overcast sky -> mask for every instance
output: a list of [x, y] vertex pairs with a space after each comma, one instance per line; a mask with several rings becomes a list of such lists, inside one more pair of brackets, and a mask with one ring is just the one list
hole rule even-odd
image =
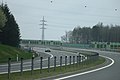
[[107, 24], [114, 24], [120, 25], [120, 0], [52, 0], [52, 2], [51, 4], [51, 0], [2, 0], [7, 3], [9, 8], [10, 8], [11, 13], [14, 15], [17, 22], [20, 28], [21, 38], [24, 39], [35, 39], [40, 40], [42, 32], [40, 28], [43, 26], [38, 25], [42, 23], [40, 21], [44, 15], [45, 17], [45, 18], [47, 26], [44, 27], [48, 28], [45, 30], [45, 39], [48, 40], [60, 40], [61, 36], [65, 34], [65, 31], [73, 30], [73, 28], [78, 26], [78, 25], [82, 27], [86, 26], [87, 27], [91, 27], [98, 23], [98, 22], [102, 22], [106, 25]]

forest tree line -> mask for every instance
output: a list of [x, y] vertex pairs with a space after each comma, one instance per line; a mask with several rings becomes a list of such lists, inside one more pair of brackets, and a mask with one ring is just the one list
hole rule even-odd
[[8, 4], [2, 4], [4, 3], [0, 4], [0, 44], [3, 44], [15, 47], [19, 47], [20, 39], [20, 32], [18, 31], [20, 31], [17, 23], [16, 22], [16, 21], [13, 15], [10, 11], [7, 5]]
[[120, 26], [118, 25], [111, 25], [113, 24], [109, 25], [103, 25], [103, 23], [99, 23], [94, 26], [92, 27], [79, 27], [81, 26], [76, 27], [71, 31], [66, 32], [66, 34], [61, 37], [62, 41], [65, 42], [79, 44], [77, 43], [82, 43], [87, 44], [91, 42], [120, 42]]

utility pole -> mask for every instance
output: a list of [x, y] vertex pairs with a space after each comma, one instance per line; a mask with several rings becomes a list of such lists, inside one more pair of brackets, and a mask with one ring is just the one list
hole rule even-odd
[[44, 30], [46, 29], [45, 26], [46, 25], [45, 22], [48, 22], [44, 20], [44, 15], [42, 20], [39, 20], [43, 23], [39, 25], [41, 25], [43, 26], [39, 29], [42, 29], [42, 40], [44, 40]]

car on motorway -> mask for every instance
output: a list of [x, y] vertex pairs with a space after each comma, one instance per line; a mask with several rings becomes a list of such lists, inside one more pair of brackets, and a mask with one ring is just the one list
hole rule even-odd
[[45, 52], [51, 52], [51, 50], [49, 49], [45, 49]]

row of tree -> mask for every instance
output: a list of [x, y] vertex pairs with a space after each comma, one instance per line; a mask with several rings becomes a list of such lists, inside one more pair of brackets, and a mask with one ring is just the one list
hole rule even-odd
[[20, 33], [19, 30], [20, 32], [18, 25], [15, 20], [14, 16], [13, 15], [10, 11], [7, 5], [8, 4], [3, 4], [3, 2], [0, 6], [0, 43], [3, 44], [12, 46], [17, 47], [19, 46], [20, 40]]
[[120, 42], [120, 26], [118, 25], [105, 25], [104, 27], [103, 23], [99, 23], [97, 24], [91, 28], [92, 27], [82, 27], [82, 28], [79, 26], [73, 29], [73, 31], [66, 32], [66, 34], [61, 37], [62, 41], [72, 43], [83, 43], [98, 42]]

